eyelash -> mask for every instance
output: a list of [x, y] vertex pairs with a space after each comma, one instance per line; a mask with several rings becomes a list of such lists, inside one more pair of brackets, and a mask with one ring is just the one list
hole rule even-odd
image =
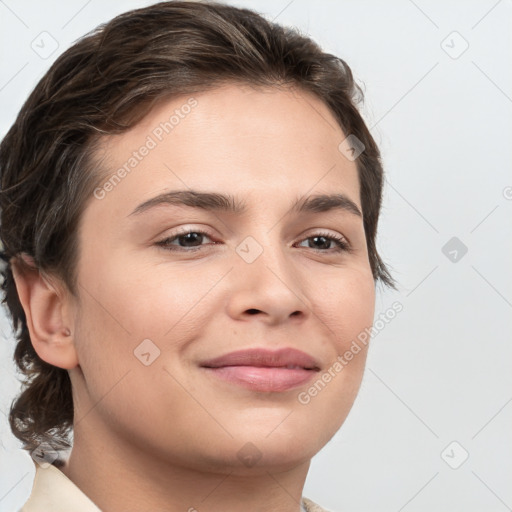
[[[205, 231], [188, 229], [155, 243], [159, 246], [168, 251], [187, 252], [195, 252], [202, 249], [203, 245], [196, 247], [186, 248], [175, 246], [171, 246], [170, 242], [174, 241], [180, 237], [184, 236], [191, 233], [194, 233], [207, 236], [209, 238], [213, 238], [210, 234]], [[336, 249], [325, 250], [310, 248], [314, 251], [321, 253], [326, 253], [353, 252], [350, 243], [343, 237], [324, 232], [317, 232], [299, 241], [301, 242], [316, 237], [322, 237], [334, 241], [337, 245]]]

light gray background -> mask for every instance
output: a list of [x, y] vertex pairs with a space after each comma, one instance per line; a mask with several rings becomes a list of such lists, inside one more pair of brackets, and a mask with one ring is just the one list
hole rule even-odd
[[[400, 292], [378, 291], [376, 317], [398, 299], [404, 310], [374, 337], [360, 394], [342, 429], [314, 459], [303, 494], [327, 508], [340, 511], [512, 511], [512, 343], [512, 280], [511, 263], [512, 185], [511, 161], [512, 103], [512, 1], [332, 1], [246, 0], [231, 3], [256, 9], [283, 24], [293, 25], [308, 33], [326, 49], [347, 60], [360, 84], [364, 82], [366, 95], [364, 115], [383, 153], [387, 177], [378, 248], [399, 282]], [[154, 3], [147, 1], [53, 0], [45, 2], [0, 0], [0, 136], [5, 134], [25, 99], [56, 57], [81, 35], [120, 12]], [[19, 388], [11, 361], [14, 344], [8, 321], [2, 313], [0, 355], [0, 511], [14, 511], [28, 498], [34, 474], [34, 464], [10, 433], [5, 414]], [[50, 52], [52, 43], [45, 31], [59, 44], [54, 53], [42, 59], [30, 44]], [[457, 255], [441, 250], [452, 237], [458, 237]], [[460, 242], [469, 249], [461, 258]], [[466, 450], [470, 457], [456, 469], [461, 462]]]

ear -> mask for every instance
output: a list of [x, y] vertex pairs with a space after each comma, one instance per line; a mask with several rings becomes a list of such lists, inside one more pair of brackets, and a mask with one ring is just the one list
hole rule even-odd
[[24, 253], [11, 259], [12, 270], [19, 298], [25, 313], [27, 325], [33, 347], [40, 358], [51, 365], [65, 369], [71, 369], [79, 365], [72, 335], [74, 325], [69, 325], [70, 319], [68, 313], [70, 309], [69, 299], [66, 301], [67, 294], [60, 288], [43, 275], [36, 266], [32, 257]]

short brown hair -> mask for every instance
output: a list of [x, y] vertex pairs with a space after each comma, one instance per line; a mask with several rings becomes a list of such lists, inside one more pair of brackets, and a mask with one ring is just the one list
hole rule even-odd
[[12, 274], [11, 259], [25, 253], [32, 257], [38, 269], [62, 280], [72, 294], [76, 297], [77, 226], [87, 201], [102, 179], [92, 163], [95, 145], [103, 135], [127, 131], [141, 120], [155, 102], [175, 96], [205, 91], [225, 83], [237, 82], [265, 86], [293, 85], [314, 94], [329, 107], [346, 135], [353, 135], [364, 144], [364, 152], [356, 159], [369, 261], [374, 279], [396, 289], [395, 283], [376, 250], [376, 235], [382, 195], [383, 173], [379, 150], [355, 105], [364, 97], [348, 65], [340, 58], [322, 51], [316, 43], [296, 30], [272, 23], [251, 10], [215, 3], [170, 1], [123, 13], [81, 38], [57, 59], [29, 96], [0, 146], [0, 236], [3, 246], [0, 256], [5, 263], [2, 269], [4, 300], [9, 309], [17, 341], [14, 356], [16, 364], [26, 378], [23, 391], [12, 403], [9, 418], [12, 431], [26, 450], [32, 450], [44, 441], [58, 450], [70, 447], [69, 436], [73, 423], [73, 404], [68, 371], [49, 364], [39, 358], [33, 347]]

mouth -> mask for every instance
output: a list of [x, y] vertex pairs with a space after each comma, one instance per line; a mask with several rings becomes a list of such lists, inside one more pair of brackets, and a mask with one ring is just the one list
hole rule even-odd
[[304, 384], [315, 376], [320, 370], [319, 365], [315, 359], [309, 355], [296, 349], [287, 348], [276, 351], [272, 351], [265, 349], [253, 349], [238, 351], [203, 362], [200, 366], [211, 375], [222, 380], [256, 391], [265, 392], [280, 392], [292, 389]]

